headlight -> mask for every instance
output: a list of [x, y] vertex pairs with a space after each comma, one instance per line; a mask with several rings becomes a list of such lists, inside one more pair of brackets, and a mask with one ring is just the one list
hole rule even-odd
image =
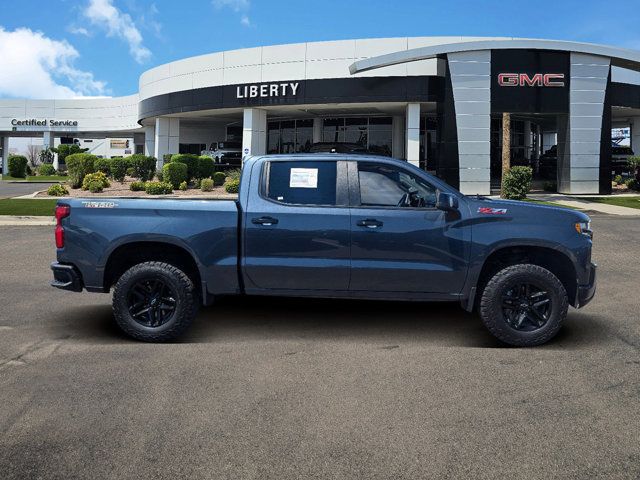
[[593, 238], [593, 232], [591, 229], [591, 222], [589, 221], [587, 222], [579, 222], [575, 223], [575, 228], [578, 233], [587, 236], [591, 239]]

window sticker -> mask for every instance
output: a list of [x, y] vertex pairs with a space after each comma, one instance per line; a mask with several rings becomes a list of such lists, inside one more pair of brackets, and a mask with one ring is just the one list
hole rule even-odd
[[318, 169], [312, 168], [291, 168], [290, 173], [290, 188], [317, 188], [318, 176]]

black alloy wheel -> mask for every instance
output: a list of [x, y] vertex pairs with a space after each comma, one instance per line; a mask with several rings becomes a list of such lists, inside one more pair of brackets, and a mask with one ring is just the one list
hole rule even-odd
[[137, 281], [130, 290], [127, 300], [127, 304], [130, 315], [137, 322], [147, 327], [158, 327], [168, 322], [172, 318], [175, 313], [176, 307], [176, 299], [175, 294], [170, 286], [160, 279], [154, 278], [149, 278]]
[[502, 297], [502, 311], [506, 322], [513, 328], [520, 331], [533, 331], [543, 327], [549, 320], [549, 316], [552, 309], [552, 301], [548, 291], [530, 283], [517, 283], [516, 285], [507, 288]]

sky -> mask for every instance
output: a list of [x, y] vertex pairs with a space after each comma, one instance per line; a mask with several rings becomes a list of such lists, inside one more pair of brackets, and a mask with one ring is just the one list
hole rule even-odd
[[431, 0], [370, 0], [366, 1], [332, 0], [311, 1], [259, 0], [0, 0], [2, 6], [0, 18], [0, 98], [71, 98], [83, 96], [121, 96], [137, 92], [139, 74], [155, 66], [195, 55], [239, 48], [297, 42], [358, 38], [455, 35], [470, 36], [509, 36], [584, 41], [640, 49], [640, 0], [562, 0], [530, 2]]

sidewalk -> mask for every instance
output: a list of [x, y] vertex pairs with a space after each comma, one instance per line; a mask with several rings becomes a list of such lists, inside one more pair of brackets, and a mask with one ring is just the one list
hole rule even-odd
[[54, 217], [42, 216], [20, 216], [4, 215], [0, 215], [0, 227], [3, 226], [55, 226], [56, 222]]
[[556, 203], [565, 206], [582, 210], [586, 210], [613, 215], [636, 216], [640, 217], [640, 209], [624, 207], [589, 201], [588, 197], [572, 196], [554, 193], [548, 194], [531, 194], [527, 197], [536, 200]]

